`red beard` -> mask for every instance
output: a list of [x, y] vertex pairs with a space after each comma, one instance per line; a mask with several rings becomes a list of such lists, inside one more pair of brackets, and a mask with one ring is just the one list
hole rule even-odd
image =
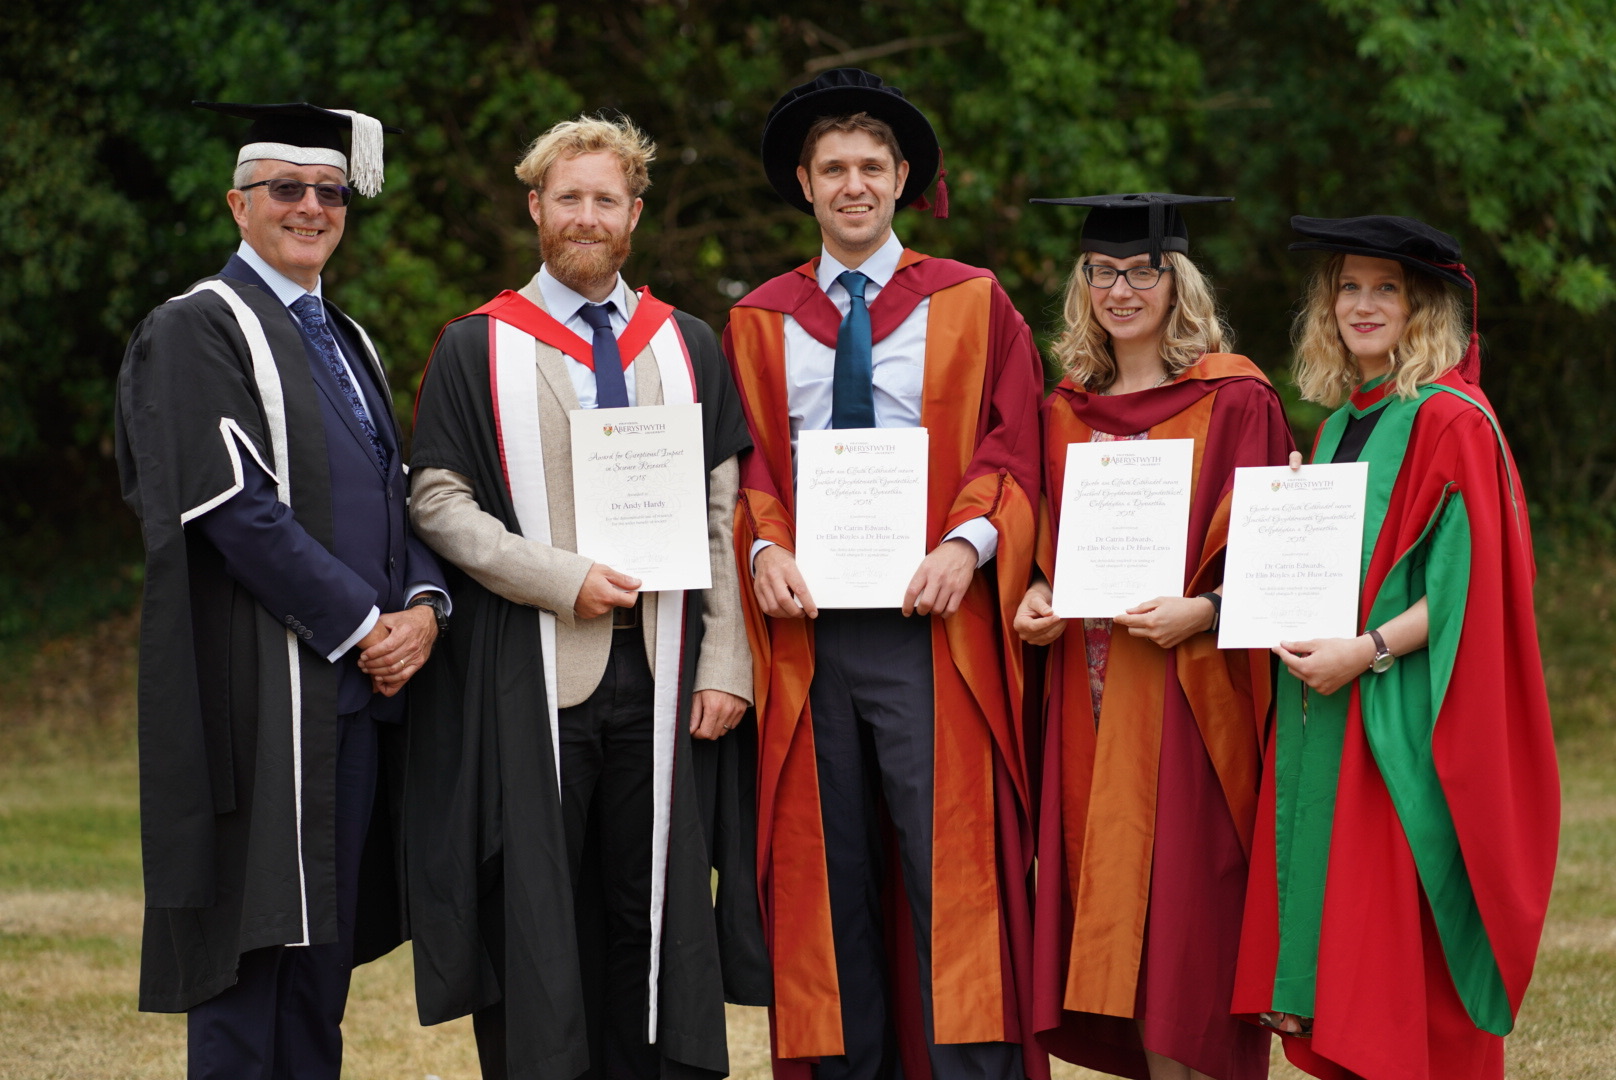
[[[631, 252], [631, 232], [615, 235], [604, 230], [570, 229], [552, 230], [541, 225], [539, 231], [541, 257], [551, 273], [558, 281], [582, 295], [587, 295], [611, 284]], [[589, 247], [578, 247], [572, 240], [598, 240], [603, 242]]]

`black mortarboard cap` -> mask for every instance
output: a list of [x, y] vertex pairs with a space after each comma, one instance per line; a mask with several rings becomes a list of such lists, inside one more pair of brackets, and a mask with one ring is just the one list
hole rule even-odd
[[895, 204], [900, 209], [920, 199], [939, 169], [940, 149], [934, 130], [924, 114], [895, 87], [885, 85], [880, 77], [857, 68], [838, 68], [824, 72], [813, 81], [793, 88], [780, 98], [770, 110], [764, 125], [761, 154], [767, 178], [784, 200], [804, 213], [813, 214], [812, 205], [804, 198], [796, 174], [805, 138], [812, 125], [822, 118], [849, 116], [863, 112], [890, 125], [911, 170]]
[[1458, 368], [1461, 376], [1474, 383], [1479, 383], [1480, 358], [1478, 324], [1479, 294], [1475, 281], [1462, 262], [1460, 245], [1453, 236], [1415, 219], [1391, 215], [1372, 215], [1333, 219], [1296, 215], [1291, 218], [1292, 229], [1306, 239], [1290, 244], [1290, 251], [1315, 250], [1393, 260], [1469, 290], [1472, 294], [1470, 342]]
[[[198, 107], [252, 121], [238, 155], [237, 165], [260, 158], [274, 158], [302, 165], [324, 164], [343, 169], [356, 189], [367, 197], [380, 191], [382, 179], [382, 133], [402, 134], [402, 129], [384, 124], [362, 113], [318, 107], [307, 102], [264, 104], [192, 101]], [[344, 135], [351, 135], [352, 153], [345, 148]]]
[[1134, 193], [1066, 198], [1034, 198], [1033, 203], [1091, 207], [1080, 234], [1080, 248], [1121, 259], [1149, 252], [1152, 266], [1160, 266], [1162, 251], [1189, 252], [1189, 236], [1186, 224], [1177, 210], [1178, 206], [1235, 201], [1232, 197], [1183, 195], [1170, 193]]
[[1318, 250], [1393, 260], [1429, 273], [1451, 283], [1469, 288], [1472, 284], [1462, 264], [1460, 248], [1454, 237], [1415, 219], [1389, 215], [1375, 215], [1333, 219], [1298, 216], [1291, 217], [1291, 228], [1306, 239], [1290, 244], [1290, 250]]

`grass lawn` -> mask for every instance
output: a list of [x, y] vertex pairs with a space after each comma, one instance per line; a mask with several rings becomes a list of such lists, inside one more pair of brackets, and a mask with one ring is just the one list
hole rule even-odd
[[[131, 730], [133, 622], [125, 618], [90, 634], [50, 643], [24, 659], [0, 683], [0, 1032], [0, 1077], [21, 1080], [131, 1080], [184, 1075], [184, 1019], [135, 1012], [141, 912], [137, 798]], [[1539, 584], [1541, 634], [1560, 739], [1565, 811], [1556, 887], [1535, 978], [1509, 1046], [1509, 1077], [1524, 1080], [1606, 1080], [1616, 1074], [1616, 726], [1612, 672], [1616, 646], [1616, 560], [1561, 552]], [[405, 948], [357, 972], [348, 1013], [346, 1075], [363, 1080], [474, 1080], [478, 1075], [468, 1020], [423, 1030], [414, 1020], [409, 950]], [[731, 1008], [730, 1031], [733, 1076], [749, 1080], [768, 1076], [766, 1027], [760, 1010]], [[1057, 1062], [1057, 1077], [1097, 1076]], [[1274, 1080], [1304, 1075], [1276, 1062]]]

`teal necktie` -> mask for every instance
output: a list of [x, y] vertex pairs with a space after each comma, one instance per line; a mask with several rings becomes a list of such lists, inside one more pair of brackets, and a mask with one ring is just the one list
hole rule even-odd
[[849, 293], [850, 307], [839, 328], [836, 347], [832, 391], [832, 428], [872, 428], [876, 426], [873, 406], [871, 322], [864, 295], [869, 279], [858, 271], [846, 271], [836, 279]]

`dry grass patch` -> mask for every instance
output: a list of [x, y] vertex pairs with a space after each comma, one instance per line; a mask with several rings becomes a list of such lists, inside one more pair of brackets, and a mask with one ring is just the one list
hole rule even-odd
[[[0, 680], [0, 1031], [0, 1078], [30, 1080], [170, 1080], [184, 1073], [185, 1021], [181, 1016], [140, 1014], [135, 1010], [141, 913], [137, 799], [133, 747], [133, 615], [107, 622], [87, 636], [54, 642]], [[1616, 621], [1616, 559], [1606, 558], [1547, 573], [1539, 588], [1540, 624], [1557, 718], [1568, 721], [1561, 747], [1565, 801], [1564, 828], [1555, 892], [1535, 980], [1507, 1048], [1509, 1080], [1607, 1080], [1616, 1073], [1616, 723], [1612, 724], [1611, 623]], [[359, 1080], [475, 1080], [479, 1076], [469, 1019], [425, 1029], [416, 1022], [408, 948], [356, 971], [345, 1029], [348, 1045], [344, 1075]], [[731, 1074], [739, 1080], [769, 1080], [768, 1031], [763, 1009], [729, 1008]], [[1276, 1045], [1271, 1080], [1300, 1080], [1305, 1075], [1284, 1063]], [[1055, 1080], [1086, 1080], [1100, 1075], [1056, 1061]], [[1598, 611], [1591, 624], [1586, 608], [1589, 595]]]

